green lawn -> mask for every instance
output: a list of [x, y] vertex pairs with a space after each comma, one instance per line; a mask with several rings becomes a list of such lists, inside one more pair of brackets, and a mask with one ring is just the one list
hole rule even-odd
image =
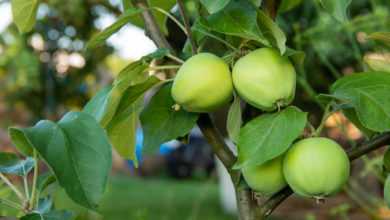
[[[92, 217], [91, 213], [78, 217], [79, 220], [95, 219], [114, 220], [232, 220], [237, 218], [223, 213], [219, 201], [217, 183], [209, 182], [180, 181], [161, 179], [144, 179], [128, 177], [112, 177], [110, 182], [111, 184], [101, 205], [99, 211], [103, 218]], [[63, 192], [56, 196], [57, 208], [68, 208], [70, 207], [74, 210], [81, 210], [73, 205], [70, 201], [66, 199]]]

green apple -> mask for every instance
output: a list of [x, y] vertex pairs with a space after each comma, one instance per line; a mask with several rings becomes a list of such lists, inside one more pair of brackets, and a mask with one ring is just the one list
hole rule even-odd
[[232, 76], [234, 86], [241, 98], [250, 104], [265, 111], [271, 111], [283, 106], [290, 104], [294, 98], [296, 85], [296, 73], [294, 68], [288, 58], [280, 55], [279, 51], [269, 48], [262, 48], [253, 51], [241, 58], [235, 63]]
[[316, 137], [304, 139], [294, 144], [285, 155], [283, 163], [283, 170], [286, 181], [296, 194], [306, 197], [310, 197], [320, 199], [334, 194], [340, 191], [349, 178], [350, 172], [350, 162], [348, 156], [341, 146], [334, 141], [327, 138]]
[[188, 111], [193, 112], [210, 112], [214, 111], [228, 103], [232, 99], [233, 91], [233, 86], [229, 66], [220, 58], [210, 53], [200, 53], [187, 60], [180, 68], [174, 80], [172, 88], [172, 96], [176, 103]]
[[283, 188], [287, 185], [283, 175], [282, 162], [282, 155], [261, 165], [257, 166], [253, 166], [243, 167], [242, 172], [243, 176], [250, 188], [263, 195], [269, 196], [277, 192]]

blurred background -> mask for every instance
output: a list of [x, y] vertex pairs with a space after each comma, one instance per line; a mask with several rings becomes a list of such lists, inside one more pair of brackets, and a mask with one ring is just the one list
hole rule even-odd
[[[0, 151], [15, 151], [6, 132], [9, 126], [31, 126], [41, 119], [58, 120], [67, 111], [81, 109], [98, 90], [108, 84], [123, 67], [156, 49], [155, 45], [145, 34], [137, 19], [109, 39], [106, 45], [90, 51], [83, 50], [87, 40], [99, 31], [113, 23], [122, 11], [121, 0], [46, 0], [39, 6], [37, 23], [33, 32], [21, 36], [12, 22], [10, 0], [0, 0]], [[189, 142], [172, 141], [151, 152], [142, 154], [142, 128], [137, 134], [137, 153], [141, 162], [139, 169], [134, 169], [132, 162], [124, 160], [114, 153], [114, 165], [108, 190], [97, 213], [87, 211], [71, 202], [64, 192], [57, 190], [54, 200], [57, 209], [71, 209], [78, 215], [77, 219], [138, 220], [195, 220], [199, 219], [216, 220], [236, 219], [234, 195], [229, 180], [223, 169], [214, 158], [211, 149], [196, 128], [191, 134]], [[341, 76], [378, 67], [372, 64], [390, 58], [388, 46], [367, 38], [370, 33], [381, 31], [390, 31], [390, 0], [353, 0], [349, 12], [350, 22], [341, 25], [322, 10], [316, 1], [304, 0], [294, 8], [278, 16], [277, 20], [288, 37], [288, 46], [306, 52], [305, 66], [297, 70], [306, 80], [298, 82], [297, 98], [294, 104], [309, 112], [312, 124], [318, 124], [321, 119], [321, 110], [308, 89], [306, 82], [310, 83], [316, 93], [326, 93], [329, 85]], [[327, 199], [324, 204], [316, 204], [315, 201], [292, 197], [277, 209], [273, 218], [294, 220], [339, 219], [363, 220], [368, 219], [390, 219], [390, 211], [384, 204], [382, 197], [384, 177], [382, 173], [382, 157], [380, 152], [375, 152], [353, 163], [353, 176], [341, 195]], [[347, 149], [364, 140], [364, 135], [339, 113], [335, 113], [327, 120], [324, 134], [337, 140]], [[159, 21], [166, 24], [166, 34], [175, 47], [182, 48], [184, 41], [183, 34], [176, 25], [160, 16]], [[193, 21], [197, 18], [198, 0], [187, 0], [186, 5], [191, 13]], [[156, 4], [178, 16], [170, 0], [160, 0]], [[225, 129], [223, 114], [215, 114], [214, 118], [220, 128]], [[10, 211], [0, 205], [0, 216], [6, 216]]]

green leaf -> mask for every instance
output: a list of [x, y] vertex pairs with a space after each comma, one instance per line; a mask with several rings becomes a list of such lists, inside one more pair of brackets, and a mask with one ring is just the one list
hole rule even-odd
[[143, 94], [161, 81], [154, 76], [148, 77], [145, 71], [148, 67], [150, 62], [154, 59], [161, 59], [169, 53], [169, 49], [159, 49], [148, 55], [143, 57], [138, 61], [132, 63], [127, 66], [119, 73], [114, 82], [113, 86], [107, 87], [98, 92], [92, 100], [90, 100], [84, 108], [84, 112], [94, 116], [107, 131], [111, 142], [113, 146], [122, 157], [133, 160], [137, 164], [135, 152], [135, 142], [137, 123], [139, 119], [139, 113], [143, 106]]
[[283, 13], [288, 11], [296, 7], [303, 2], [301, 1], [303, 0], [282, 0], [278, 9], [278, 13]]
[[385, 153], [383, 157], [383, 170], [384, 170], [386, 174], [390, 173], [390, 149], [388, 148]]
[[175, 104], [175, 103], [171, 96], [171, 89], [172, 83], [169, 83], [162, 86], [158, 92], [153, 97], [140, 116], [144, 137], [143, 149], [150, 152], [160, 146], [160, 144], [185, 135], [194, 127], [198, 118], [198, 114], [187, 112], [181, 109], [181, 110], [176, 111], [172, 108]]
[[57, 123], [52, 122], [47, 120], [38, 122], [34, 127], [21, 129], [17, 128], [11, 128], [9, 133], [20, 133], [11, 137], [25, 138], [24, 143], [28, 143], [39, 152], [40, 155], [51, 168], [56, 176], [59, 183], [66, 191], [69, 196], [76, 202], [88, 208], [96, 208], [101, 197], [105, 190], [108, 177], [112, 163], [111, 145], [105, 132], [95, 120], [95, 119], [86, 113], [78, 112], [71, 112], [67, 114]]
[[84, 107], [83, 112], [87, 113], [93, 116], [97, 121], [101, 121], [104, 117], [106, 110], [107, 112], [108, 106], [108, 99], [107, 101], [110, 91], [111, 93], [112, 86], [107, 86], [98, 91], [97, 93]]
[[[143, 11], [144, 10], [131, 8], [131, 9], [126, 10], [117, 20], [117, 21], [92, 38], [87, 44], [87, 48], [90, 49], [97, 47], [104, 43], [106, 39], [107, 39], [112, 35], [118, 31], [129, 22], [132, 17], [137, 14]], [[22, 1], [26, 1], [24, 0], [19, 0]]]
[[51, 198], [49, 197], [45, 197], [47, 198], [40, 198], [38, 203], [38, 207], [37, 207], [36, 211], [41, 214], [49, 213], [53, 206], [53, 202]]
[[256, 7], [260, 7], [262, 2], [262, 0], [250, 0]]
[[47, 172], [43, 174], [38, 176], [37, 183], [37, 191], [39, 194], [41, 193], [49, 186], [53, 183], [56, 182], [56, 178], [51, 172]]
[[34, 213], [28, 214], [19, 219], [21, 220], [68, 220], [72, 219], [72, 213], [68, 211], [50, 211], [52, 212], [44, 213], [45, 214]]
[[344, 103], [350, 104], [354, 108], [361, 123], [367, 128], [373, 131], [380, 132], [390, 131], [390, 101], [389, 97], [390, 91], [390, 74], [386, 72], [366, 72], [364, 73], [359, 73], [343, 77], [335, 82], [331, 87], [331, 94]]
[[229, 109], [227, 120], [227, 129], [230, 139], [235, 143], [237, 143], [239, 138], [239, 134], [242, 123], [242, 118], [241, 101], [238, 95], [234, 96], [234, 100]]
[[129, 88], [125, 93], [118, 107], [115, 115], [112, 120], [107, 127], [107, 132], [109, 136], [111, 143], [122, 157], [133, 160], [135, 164], [137, 164], [135, 151], [136, 143], [136, 131], [138, 123], [139, 114], [143, 106], [144, 93], [161, 81], [157, 78], [153, 76], [143, 83], [137, 84]]
[[155, 51], [141, 58], [142, 61], [145, 62], [149, 63], [154, 59], [161, 59], [165, 57], [165, 56], [169, 54], [169, 49], [165, 48], [160, 48]]
[[36, 20], [36, 16], [39, 3], [39, 0], [13, 0], [11, 1], [12, 7], [12, 11], [13, 19], [20, 32], [24, 33], [27, 32], [31, 31], [35, 24]]
[[201, 2], [210, 14], [216, 13], [217, 12], [223, 9], [230, 1], [231, 0], [200, 0]]
[[207, 20], [201, 20], [202, 25], [207, 27], [214, 31], [228, 35], [237, 36], [243, 38], [257, 41], [267, 46], [270, 46], [270, 44], [267, 40], [262, 34], [258, 26], [257, 21], [257, 8], [252, 4], [246, 0], [231, 0], [229, 4], [222, 10], [209, 16], [208, 16]]
[[97, 93], [97, 94], [85, 107], [83, 111], [95, 117], [107, 131], [112, 145], [122, 157], [133, 160], [137, 164], [135, 152], [135, 137], [139, 113], [143, 106], [143, 97], [144, 93], [161, 81], [154, 76], [149, 77], [145, 79], [145, 74], [143, 74], [148, 66], [145, 61], [149, 61], [152, 59], [160, 58], [166, 55], [167, 51], [165, 50], [157, 50], [157, 51], [126, 67], [119, 73], [113, 84], [113, 87], [108, 87]]
[[384, 189], [384, 199], [388, 207], [390, 207], [390, 174], [386, 179]]
[[347, 15], [347, 10], [349, 5], [351, 4], [352, 0], [319, 0], [323, 8], [329, 13], [337, 20], [342, 23], [347, 21], [348, 20]]
[[28, 157], [24, 160], [19, 159], [17, 155], [12, 153], [2, 152], [0, 152], [0, 173], [11, 174], [22, 176], [26, 176], [33, 168], [35, 164], [35, 160], [32, 158]]
[[115, 86], [119, 84], [125, 89], [129, 86], [135, 83], [135, 81], [139, 81], [145, 79], [145, 74], [143, 74], [147, 69], [149, 65], [148, 62], [144, 62], [143, 58], [140, 60], [132, 63], [128, 65], [119, 72], [113, 84]]
[[[6, 199], [11, 200], [15, 198], [15, 196], [13, 190], [6, 184], [2, 181], [0, 181], [0, 198], [2, 199]], [[2, 202], [4, 201], [0, 200], [0, 216], [13, 216], [17, 215], [21, 212], [13, 209], [9, 209], [7, 205]], [[1, 217], [0, 218], [1, 220]]]
[[140, 98], [142, 99], [144, 94], [150, 89], [161, 81], [157, 77], [153, 76], [151, 76], [144, 82], [135, 85], [130, 87], [125, 91], [116, 111], [115, 115], [113, 119], [110, 123], [114, 123], [123, 119], [127, 117], [127, 115], [132, 113], [133, 112], [133, 108], [132, 104], [136, 103]]
[[349, 121], [353, 123], [364, 135], [368, 137], [372, 137], [376, 132], [371, 130], [367, 128], [362, 124], [358, 118], [357, 114], [355, 110], [356, 109], [350, 108], [346, 108], [342, 109], [343, 114], [347, 117]]
[[0, 198], [9, 198], [13, 193], [12, 189], [9, 188], [8, 185], [4, 184], [6, 183], [0, 182]]
[[375, 53], [371, 54], [368, 54], [364, 56], [364, 62], [368, 65], [371, 70], [376, 71], [383, 71], [390, 72], [390, 53]]
[[25, 136], [23, 132], [19, 132], [13, 128], [9, 128], [8, 131], [10, 137], [12, 141], [12, 142], [18, 150], [18, 151], [27, 156], [32, 156], [33, 154], [33, 147], [29, 140], [25, 138]]
[[124, 10], [127, 11], [129, 8], [130, 10], [131, 4], [131, 0], [122, 0], [122, 5]]
[[96, 96], [88, 102], [83, 111], [95, 117], [96, 120], [104, 127], [106, 127], [115, 115], [118, 107], [127, 89], [133, 85], [139, 78], [139, 77], [143, 77], [142, 73], [146, 70], [147, 66], [140, 61], [131, 64], [119, 73], [114, 83], [113, 87], [107, 87], [102, 90], [98, 92]]
[[238, 144], [238, 160], [234, 168], [242, 168], [248, 166], [260, 165], [268, 161], [273, 159], [282, 154], [288, 149], [295, 139], [299, 137], [303, 131], [307, 121], [307, 114], [294, 107], [289, 107], [280, 112], [265, 114], [258, 117], [250, 121], [241, 129]]
[[296, 66], [303, 66], [304, 64], [305, 56], [306, 56], [304, 51], [300, 51], [289, 48], [286, 48], [286, 50], [284, 56], [290, 57]]
[[371, 39], [383, 42], [384, 43], [389, 46], [390, 46], [390, 32], [376, 32], [371, 34], [367, 37], [370, 39]]
[[286, 37], [284, 33], [274, 21], [266, 15], [263, 11], [259, 10], [258, 11], [258, 24], [262, 33], [273, 46], [279, 49], [279, 50], [282, 55], [285, 53], [286, 49]]
[[110, 139], [111, 143], [122, 158], [133, 160], [136, 167], [138, 163], [137, 161], [136, 152], [136, 133], [138, 122], [138, 116], [139, 112], [142, 107], [141, 104], [136, 103], [131, 107], [132, 112], [125, 118], [121, 120], [114, 123], [110, 123], [107, 127], [107, 132]]

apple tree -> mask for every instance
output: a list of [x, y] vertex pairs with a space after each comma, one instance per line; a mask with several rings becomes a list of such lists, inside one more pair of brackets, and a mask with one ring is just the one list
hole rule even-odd
[[[135, 153], [135, 133], [139, 121], [144, 133], [143, 149], [152, 149], [169, 140], [184, 137], [197, 125], [228, 172], [234, 185], [240, 220], [266, 219], [288, 197], [293, 194], [321, 201], [340, 192], [350, 176], [351, 162], [366, 154], [390, 143], [390, 76], [389, 59], [385, 60], [379, 65], [368, 59], [358, 72], [343, 76], [330, 67], [336, 78], [325, 93], [318, 94], [305, 76], [305, 52], [300, 48], [295, 48], [284, 29], [295, 26], [287, 22], [282, 23], [276, 18], [303, 3], [298, 0], [204, 0], [195, 1], [175, 0], [123, 0], [123, 12], [112, 25], [90, 39], [85, 49], [92, 50], [104, 44], [105, 40], [130, 22], [143, 28], [159, 49], [124, 68], [110, 85], [100, 90], [85, 106], [81, 112], [68, 112], [58, 121], [43, 120], [28, 128], [9, 128], [9, 134], [13, 143], [23, 157], [4, 152], [0, 154], [0, 178], [16, 194], [18, 202], [0, 198], [0, 202], [20, 211], [19, 217], [24, 220], [35, 219], [71, 219], [69, 211], [52, 209], [50, 198], [40, 196], [53, 181], [59, 184], [73, 201], [92, 210], [96, 209], [105, 190], [112, 163], [112, 147], [124, 158], [133, 160], [137, 164]], [[365, 141], [346, 151], [336, 141], [322, 135], [325, 121], [333, 112], [342, 112], [365, 136]], [[34, 27], [35, 19], [40, 0], [12, 0], [13, 19], [21, 33], [31, 31]], [[349, 27], [348, 7], [353, 4], [351, 0], [311, 0], [335, 22]], [[311, 112], [305, 111], [295, 104], [302, 96], [295, 91], [299, 85], [309, 97], [321, 110], [322, 118], [318, 126], [314, 126], [309, 119]], [[225, 107], [229, 108], [226, 118], [228, 137], [236, 146], [237, 154], [228, 147], [224, 137], [213, 121], [213, 112]], [[15, 175], [25, 179], [25, 188], [29, 189], [26, 177], [29, 172], [33, 172], [32, 190], [24, 194], [6, 176]], [[382, 42], [384, 49], [388, 48], [390, 36], [389, 32], [376, 32], [369, 35], [368, 40]], [[185, 36], [185, 43], [179, 46], [172, 37], [167, 26], [168, 21]], [[38, 160], [46, 163], [51, 171], [51, 175], [39, 175]], [[390, 178], [385, 183], [385, 199], [390, 205]], [[144, 94], [152, 89], [156, 91], [151, 100], [145, 104]], [[384, 156], [384, 170], [388, 172], [389, 157]], [[169, 72], [165, 78], [158, 77], [156, 72]]]

